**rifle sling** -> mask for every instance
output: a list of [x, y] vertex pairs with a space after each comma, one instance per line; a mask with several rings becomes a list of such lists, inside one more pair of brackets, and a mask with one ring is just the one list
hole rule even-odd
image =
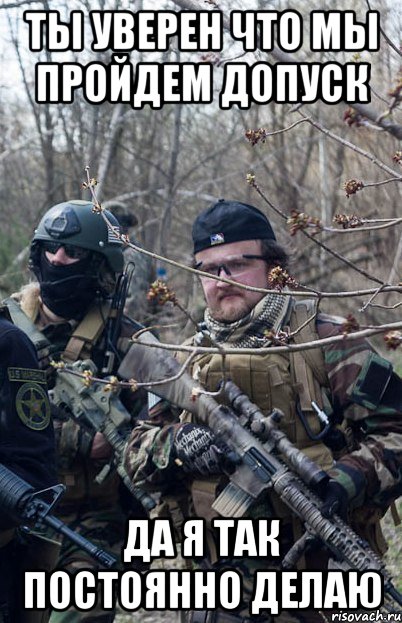
[[[313, 317], [316, 305], [314, 300], [307, 299], [295, 302], [291, 318], [290, 327], [291, 331], [295, 331], [299, 327], [305, 323], [311, 317], [311, 321], [307, 324], [297, 333], [293, 337], [294, 342], [298, 344], [319, 339], [318, 333], [315, 328], [315, 320]], [[300, 354], [307, 363], [313, 372], [314, 376], [321, 386], [328, 387], [328, 380], [325, 370], [323, 353], [320, 347], [313, 349], [300, 351]]]
[[36, 327], [34, 323], [21, 308], [17, 301], [10, 297], [3, 302], [7, 305], [13, 323], [23, 331], [30, 339], [38, 352], [50, 346], [50, 342], [42, 332]]
[[71, 336], [62, 355], [62, 360], [73, 362], [90, 356], [90, 352], [83, 355], [84, 348], [89, 345], [89, 352], [92, 346], [97, 342], [106, 324], [110, 311], [110, 303], [106, 302], [101, 305], [95, 305], [91, 307], [85, 316], [78, 325]]

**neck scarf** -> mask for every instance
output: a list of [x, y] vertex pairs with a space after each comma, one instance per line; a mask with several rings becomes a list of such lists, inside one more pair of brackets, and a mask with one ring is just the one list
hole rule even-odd
[[270, 340], [265, 333], [269, 331], [277, 332], [283, 325], [288, 315], [290, 308], [291, 301], [290, 297], [274, 293], [269, 293], [253, 308], [251, 312], [239, 320], [232, 323], [224, 323], [213, 319], [208, 309], [205, 312], [204, 321], [200, 326], [200, 331], [195, 338], [195, 344], [200, 345], [202, 340], [209, 337], [211, 341], [226, 344], [231, 347], [246, 348], [261, 348], [270, 344]]

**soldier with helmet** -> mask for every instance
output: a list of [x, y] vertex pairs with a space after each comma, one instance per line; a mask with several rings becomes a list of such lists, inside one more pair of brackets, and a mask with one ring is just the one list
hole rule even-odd
[[[129, 346], [131, 335], [141, 327], [123, 315], [116, 330], [110, 331], [111, 322], [120, 315], [112, 307], [112, 299], [118, 286], [124, 263], [118, 220], [107, 210], [105, 214], [112, 227], [108, 227], [102, 215], [94, 213], [92, 202], [75, 200], [61, 203], [48, 210], [40, 221], [32, 240], [29, 264], [38, 281], [24, 287], [8, 301], [9, 309], [15, 323], [26, 331], [36, 346], [42, 368], [49, 374], [49, 386], [51, 387], [53, 370], [49, 360], [71, 362], [91, 358], [98, 370], [98, 376], [115, 374], [121, 360]], [[67, 491], [58, 508], [58, 515], [74, 529], [119, 557], [124, 535], [126, 515], [120, 503], [120, 481], [115, 472], [100, 484], [95, 479], [104, 465], [112, 461], [112, 450], [101, 433], [82, 428], [64, 413], [54, 408], [54, 421], [56, 437], [59, 480], [66, 485]], [[114, 612], [103, 612], [96, 609], [87, 614], [70, 608], [66, 611], [51, 614], [51, 622], [88, 622], [108, 623], [114, 620]], [[95, 563], [81, 551], [63, 541], [58, 567], [73, 572], [79, 568], [93, 568]], [[134, 420], [145, 404], [144, 395], [122, 390], [120, 398]]]

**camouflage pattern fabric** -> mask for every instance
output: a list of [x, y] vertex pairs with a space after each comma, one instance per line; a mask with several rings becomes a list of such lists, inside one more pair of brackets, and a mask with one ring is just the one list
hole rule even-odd
[[[365, 505], [384, 509], [402, 493], [402, 448], [401, 413], [391, 409], [380, 406], [374, 412], [352, 401], [352, 393], [360, 373], [372, 350], [365, 340], [348, 340], [346, 335], [344, 341], [328, 345], [323, 349], [325, 364], [331, 388], [335, 413], [341, 413], [353, 431], [356, 448], [338, 460], [335, 469], [330, 472], [348, 491], [350, 499], [354, 500], [354, 507]], [[323, 338], [342, 333], [343, 322], [321, 314], [317, 325], [318, 335]]]
[[[355, 501], [355, 506], [360, 506], [364, 502], [374, 506], [384, 506], [401, 493], [402, 485], [402, 435], [400, 431], [401, 413], [389, 409], [383, 410], [379, 408], [374, 412], [351, 402], [351, 391], [366, 359], [373, 352], [371, 347], [366, 340], [348, 340], [346, 336], [344, 341], [323, 347], [326, 371], [327, 370], [335, 421], [341, 430], [346, 430], [346, 436], [353, 435], [353, 448], [343, 450], [341, 458], [337, 458], [336, 468], [331, 472], [348, 490], [350, 499]], [[126, 458], [126, 466], [136, 483], [157, 488], [167, 483], [166, 475], [172, 467], [171, 454], [173, 440], [169, 428], [165, 426], [163, 410], [159, 409], [152, 421], [145, 422], [132, 431]], [[343, 333], [343, 319], [320, 315], [317, 325], [318, 335], [323, 338]], [[365, 434], [363, 423], [368, 422], [370, 434]]]
[[[400, 494], [402, 478], [402, 453], [401, 414], [395, 410], [379, 408], [373, 411], [351, 401], [353, 390], [366, 361], [373, 351], [366, 340], [348, 340], [346, 335], [343, 341], [323, 347], [323, 354], [330, 398], [334, 412], [332, 416], [334, 424], [344, 440], [342, 449], [333, 452], [334, 466], [329, 473], [342, 484], [348, 492], [353, 511], [349, 518], [350, 524], [379, 552], [384, 551], [384, 542], [379, 529], [379, 520], [390, 501]], [[150, 490], [161, 489], [166, 498], [182, 493], [181, 502], [182, 517], [194, 515], [194, 508], [188, 493], [187, 504], [183, 503], [183, 488], [186, 483], [190, 492], [191, 482], [185, 478], [174, 462], [172, 427], [170, 423], [172, 415], [163, 403], [159, 403], [152, 420], [142, 423], [133, 430], [127, 447], [126, 467], [135, 483]], [[239, 567], [244, 581], [244, 606], [238, 614], [245, 617], [249, 616], [248, 606], [251, 596], [252, 578], [261, 561], [252, 559], [225, 561], [232, 568]], [[344, 333], [344, 320], [321, 314], [314, 329], [315, 335], [323, 338]], [[325, 616], [317, 612], [283, 613], [274, 619], [284, 623], [326, 621]], [[249, 516], [273, 516], [269, 498], [264, 498], [250, 509]], [[252, 376], [252, 370], [258, 367], [254, 360], [258, 358], [258, 353], [249, 356], [248, 383], [251, 388], [264, 384], [264, 379]], [[310, 559], [306, 554], [306, 567], [312, 569], [326, 569], [325, 554], [318, 560]], [[203, 363], [208, 364], [208, 356], [197, 359], [197, 378], [203, 377]], [[241, 355], [226, 356], [226, 364], [230, 368], [230, 360]], [[258, 403], [252, 390], [249, 396], [251, 400]], [[237, 378], [236, 382], [243, 390], [241, 378]], [[187, 415], [181, 414], [181, 421], [187, 421]], [[280, 387], [281, 381], [278, 377], [276, 385]], [[291, 536], [289, 546], [296, 537]], [[206, 389], [216, 390], [216, 379], [215, 386]], [[302, 427], [300, 420], [296, 425]]]

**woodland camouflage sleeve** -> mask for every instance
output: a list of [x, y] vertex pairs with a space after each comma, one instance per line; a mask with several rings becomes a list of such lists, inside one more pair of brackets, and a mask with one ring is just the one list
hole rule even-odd
[[[357, 506], [365, 501], [375, 505], [385, 507], [402, 493], [402, 422], [400, 406], [402, 382], [396, 374], [392, 372], [389, 362], [379, 356], [365, 339], [351, 340], [345, 335], [345, 340], [324, 347], [324, 359], [336, 414], [341, 413], [353, 431], [356, 442], [356, 449], [340, 458], [330, 474], [347, 489], [350, 498]], [[320, 338], [341, 334], [345, 328], [342, 319], [321, 315], [316, 325]], [[375, 385], [381, 373], [373, 375], [370, 366], [374, 360], [376, 366], [375, 370], [389, 369], [395, 390], [388, 393], [387, 401], [377, 401], [382, 388]], [[362, 385], [366, 387], [364, 396], [360, 389]]]
[[125, 467], [131, 479], [135, 484], [149, 491], [161, 491], [171, 488], [173, 482], [177, 481], [180, 472], [172, 462], [172, 455], [173, 437], [178, 419], [172, 411], [171, 407], [162, 400], [157, 406], [150, 410], [149, 419], [140, 422], [135, 426], [130, 435], [125, 451]]

